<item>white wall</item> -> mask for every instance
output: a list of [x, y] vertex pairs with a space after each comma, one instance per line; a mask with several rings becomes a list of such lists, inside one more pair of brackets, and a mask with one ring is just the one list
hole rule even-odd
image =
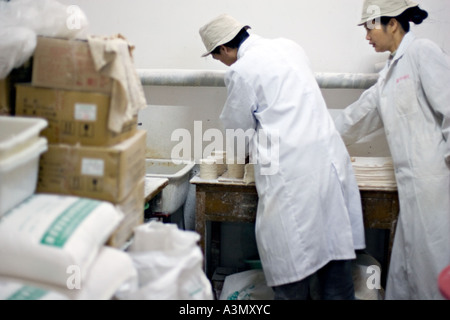
[[[90, 22], [90, 32], [97, 34], [111, 34], [120, 33], [127, 37], [129, 41], [136, 45], [135, 57], [137, 68], [200, 69], [225, 69], [221, 65], [209, 58], [199, 58], [204, 49], [197, 30], [204, 24], [221, 13], [229, 13], [242, 22], [252, 26], [252, 31], [266, 37], [288, 37], [300, 43], [309, 55], [316, 72], [372, 72], [374, 63], [383, 60], [384, 54], [376, 54], [366, 42], [364, 28], [355, 26], [359, 20], [363, 0], [278, 0], [230, 0], [224, 1], [200, 0], [60, 0], [63, 4], [77, 4], [86, 14]], [[420, 5], [429, 12], [431, 18], [413, 30], [420, 36], [424, 36], [433, 40], [450, 52], [450, 47], [448, 31], [450, 27], [450, 0], [419, 0]]]
[[[315, 72], [369, 73], [374, 72], [374, 64], [385, 61], [387, 53], [377, 55], [367, 43], [364, 28], [356, 26], [362, 7], [362, 0], [281, 0], [277, 1], [261, 0], [230, 0], [224, 1], [196, 0], [59, 0], [63, 3], [78, 5], [87, 16], [90, 23], [89, 33], [95, 34], [110, 35], [120, 33], [136, 46], [134, 55], [137, 68], [166, 69], [197, 69], [224, 70], [226, 67], [210, 57], [200, 58], [204, 50], [198, 31], [200, 27], [216, 16], [222, 13], [229, 13], [242, 22], [252, 26], [252, 32], [268, 38], [277, 37], [285, 37], [293, 39], [303, 46], [310, 58]], [[148, 155], [162, 158], [170, 157], [170, 151], [176, 143], [170, 141], [171, 132], [177, 128], [192, 129], [194, 120], [203, 121], [203, 129], [220, 128], [218, 118], [226, 96], [225, 88], [191, 88], [145, 87], [149, 107], [140, 113], [140, 120], [148, 131]], [[429, 12], [430, 16], [423, 24], [412, 29], [419, 37], [426, 37], [437, 43], [450, 53], [450, 39], [448, 31], [450, 27], [450, 0], [419, 0], [421, 7]], [[323, 90], [329, 109], [341, 109], [357, 99], [362, 90]], [[373, 152], [373, 146], [369, 145], [360, 150], [362, 154]], [[376, 147], [384, 154], [384, 142], [380, 141]]]

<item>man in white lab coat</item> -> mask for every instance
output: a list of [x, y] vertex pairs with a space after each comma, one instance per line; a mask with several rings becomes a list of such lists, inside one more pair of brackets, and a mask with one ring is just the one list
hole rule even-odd
[[364, 93], [358, 101], [348, 107], [344, 111], [335, 121], [338, 128], [347, 146], [379, 128], [384, 127], [394, 164], [400, 203], [400, 213], [391, 258], [386, 291], [386, 299], [442, 299], [438, 286], [438, 275], [450, 262], [450, 60], [437, 45], [427, 39], [417, 39], [409, 30], [411, 21], [419, 24], [429, 15], [418, 7], [417, 3], [407, 0], [370, 0], [364, 2], [362, 19], [359, 25], [365, 25], [367, 32], [367, 39], [377, 52], [391, 51], [391, 56], [385, 67], [380, 73], [378, 82]]
[[351, 260], [355, 258], [355, 250], [365, 248], [364, 232], [360, 194], [347, 150], [330, 116], [306, 55], [299, 45], [287, 39], [265, 39], [247, 32], [248, 26], [243, 25], [228, 15], [221, 15], [201, 28], [200, 34], [207, 51], [204, 56], [210, 55], [229, 66], [225, 78], [228, 96], [220, 118], [226, 129], [254, 130], [254, 134], [250, 140], [250, 156], [255, 166], [255, 182], [259, 197], [255, 230], [258, 250], [267, 282], [274, 290], [276, 299], [308, 299], [309, 279], [315, 273], [319, 279], [321, 299], [355, 299], [351, 270]]

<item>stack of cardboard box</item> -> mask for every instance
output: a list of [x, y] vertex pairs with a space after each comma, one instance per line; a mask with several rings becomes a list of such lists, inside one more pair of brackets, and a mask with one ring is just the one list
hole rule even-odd
[[33, 59], [32, 82], [16, 85], [16, 110], [17, 116], [33, 116], [47, 119], [49, 126], [40, 134], [48, 139], [48, 151], [41, 156], [37, 188], [36, 193], [53, 193], [78, 196], [113, 202], [125, 215], [124, 220], [108, 241], [108, 245], [119, 248], [132, 236], [133, 228], [144, 221], [145, 156], [146, 144], [146, 131], [137, 129], [137, 113], [131, 121], [124, 123], [121, 133], [113, 132], [108, 127], [113, 79], [104, 76], [95, 70], [87, 41], [43, 37], [39, 37]]

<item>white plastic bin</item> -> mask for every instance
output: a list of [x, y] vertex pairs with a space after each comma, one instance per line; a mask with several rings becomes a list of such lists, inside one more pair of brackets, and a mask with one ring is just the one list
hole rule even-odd
[[47, 127], [48, 123], [46, 119], [34, 117], [1, 116], [0, 117], [0, 160], [4, 159], [9, 156], [25, 148], [37, 140], [38, 140], [40, 132]]
[[33, 194], [36, 189], [40, 155], [46, 151], [48, 147], [46, 138], [41, 137], [30, 143], [25, 147], [22, 147], [21, 150], [9, 155], [8, 157], [0, 158], [0, 217]]
[[178, 210], [183, 205], [186, 200], [190, 185], [189, 181], [190, 177], [190, 173], [194, 167], [196, 163], [185, 160], [180, 160], [181, 163], [176, 164], [170, 159], [154, 159], [146, 158], [146, 177], [161, 178], [167, 178], [169, 181], [168, 185], [162, 190], [160, 198], [155, 198], [155, 201], [152, 206], [152, 212], [159, 213], [172, 214]]

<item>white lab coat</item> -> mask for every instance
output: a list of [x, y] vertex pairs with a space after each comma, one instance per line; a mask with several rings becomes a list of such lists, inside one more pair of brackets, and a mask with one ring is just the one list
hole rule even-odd
[[[271, 40], [251, 35], [239, 48], [237, 62], [228, 69], [225, 79], [228, 92], [227, 100], [220, 117], [226, 129], [253, 129], [256, 133], [250, 141], [250, 155], [255, 166], [255, 182], [259, 197], [255, 229], [258, 250], [268, 286], [277, 286], [301, 280], [312, 274], [330, 261], [355, 258], [355, 249], [365, 248], [364, 231], [360, 196], [349, 155], [328, 111], [306, 56], [302, 49], [292, 41], [284, 39]], [[260, 132], [265, 133], [269, 139], [264, 141]], [[276, 139], [268, 140], [279, 136], [279, 144]]]
[[394, 165], [400, 203], [400, 213], [391, 258], [386, 291], [386, 299], [442, 299], [438, 287], [438, 276], [440, 271], [450, 264], [450, 164], [446, 164], [445, 160], [450, 154], [450, 61], [440, 48], [429, 40], [417, 39], [411, 32], [406, 34], [392, 62], [387, 64], [380, 74], [378, 82], [364, 93], [358, 101], [348, 107], [344, 111], [335, 121], [337, 127], [348, 146], [367, 134], [384, 126]]

